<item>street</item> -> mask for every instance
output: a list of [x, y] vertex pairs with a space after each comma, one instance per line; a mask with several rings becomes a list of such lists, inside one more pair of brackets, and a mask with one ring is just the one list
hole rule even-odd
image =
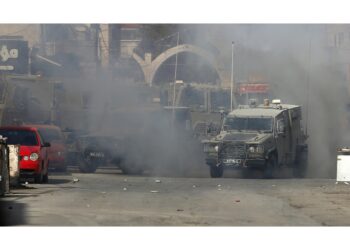
[[229, 173], [222, 178], [217, 179], [209, 178], [206, 170], [198, 177], [172, 177], [136, 176], [122, 175], [119, 170], [110, 167], [100, 168], [93, 174], [82, 174], [71, 166], [68, 173], [52, 173], [48, 184], [29, 184], [13, 189], [10, 195], [0, 200], [2, 220], [2, 225], [57, 226], [322, 226], [350, 226], [350, 186], [344, 183], [338, 183], [333, 179], [294, 179], [290, 178], [274, 179], [240, 179]]

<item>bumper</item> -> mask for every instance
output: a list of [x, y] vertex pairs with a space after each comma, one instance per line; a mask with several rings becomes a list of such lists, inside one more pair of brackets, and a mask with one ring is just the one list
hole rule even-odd
[[28, 181], [26, 180], [30, 181], [34, 181], [35, 177], [37, 174], [34, 170], [26, 169], [21, 169], [19, 175], [19, 181], [21, 182]]
[[228, 159], [224, 159], [218, 162], [219, 165], [225, 168], [232, 169], [250, 169], [248, 168], [255, 169], [263, 169], [265, 166], [266, 160], [264, 159], [239, 159], [234, 161], [236, 162], [231, 161]]
[[40, 173], [40, 162], [39, 160], [35, 161], [27, 160], [20, 160], [19, 164], [20, 168], [20, 172], [29, 172]]

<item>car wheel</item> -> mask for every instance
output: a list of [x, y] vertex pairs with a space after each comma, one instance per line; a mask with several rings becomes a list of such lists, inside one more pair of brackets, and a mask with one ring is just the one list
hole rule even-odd
[[43, 181], [43, 174], [41, 171], [40, 173], [35, 175], [34, 180], [35, 183], [42, 183]]
[[1, 170], [1, 174], [0, 191], [0, 196], [3, 196], [7, 193], [9, 193], [10, 188], [9, 184], [10, 186], [9, 172], [7, 166], [2, 166]]
[[83, 173], [94, 173], [98, 167], [99, 166], [95, 163], [94, 162], [85, 160], [83, 157], [80, 157], [78, 165], [79, 165], [79, 170]]
[[140, 175], [143, 174], [144, 170], [140, 168], [133, 167], [129, 167], [125, 166], [125, 163], [121, 163], [120, 162], [119, 167], [123, 173], [124, 174], [136, 175]]
[[296, 161], [293, 168], [293, 176], [296, 178], [305, 178], [308, 162], [307, 156], [308, 157], [307, 151], [303, 151], [298, 153]]
[[277, 168], [277, 159], [275, 155], [273, 153], [272, 156], [271, 154], [265, 164], [265, 167], [263, 172], [263, 176], [265, 179], [269, 179], [273, 178], [274, 174], [274, 172]]
[[211, 165], [210, 168], [210, 176], [213, 178], [221, 178], [223, 175], [223, 167], [221, 166], [217, 166]]
[[43, 178], [42, 182], [44, 183], [48, 183], [49, 179], [48, 175], [48, 171], [44, 176], [43, 174]]

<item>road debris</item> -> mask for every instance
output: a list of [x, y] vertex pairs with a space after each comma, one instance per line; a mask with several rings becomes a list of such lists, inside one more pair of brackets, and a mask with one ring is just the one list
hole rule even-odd
[[125, 187], [124, 186], [123, 191], [127, 191], [127, 188]]
[[339, 182], [335, 182], [336, 186], [338, 183]]
[[149, 192], [154, 193], [158, 193], [160, 192], [156, 190], [152, 190]]
[[161, 183], [161, 180], [157, 179], [156, 178], [155, 183]]
[[218, 191], [221, 191], [223, 189], [219, 188], [218, 187]]
[[349, 185], [349, 183], [348, 182], [344, 182], [344, 184]]
[[239, 200], [235, 200], [236, 203], [237, 201], [237, 203], [241, 201]]
[[175, 211], [181, 212], [185, 210], [182, 209], [178, 209]]
[[77, 178], [73, 178], [73, 183], [75, 183], [79, 182], [79, 179]]
[[191, 186], [194, 188], [196, 188], [196, 185]]
[[27, 181], [23, 184], [25, 185], [28, 185], [29, 183]]
[[219, 184], [216, 186], [220, 188], [222, 186]]

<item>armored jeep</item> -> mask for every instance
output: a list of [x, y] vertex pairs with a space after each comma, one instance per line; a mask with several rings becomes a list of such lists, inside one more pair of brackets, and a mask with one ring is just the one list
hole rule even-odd
[[206, 157], [206, 162], [210, 169], [210, 175], [214, 178], [222, 177], [224, 169], [240, 169], [247, 173], [251, 169], [261, 169], [265, 178], [272, 178], [277, 170], [283, 167], [289, 167], [293, 168], [295, 176], [301, 177], [305, 174], [307, 155], [307, 146], [306, 141], [307, 137], [304, 133], [301, 126], [301, 106], [284, 104], [281, 104], [279, 100], [274, 100], [271, 105], [268, 100], [264, 100], [264, 105], [257, 105], [253, 104], [233, 110], [224, 119], [220, 133], [215, 137], [209, 140], [203, 140], [204, 150]]

